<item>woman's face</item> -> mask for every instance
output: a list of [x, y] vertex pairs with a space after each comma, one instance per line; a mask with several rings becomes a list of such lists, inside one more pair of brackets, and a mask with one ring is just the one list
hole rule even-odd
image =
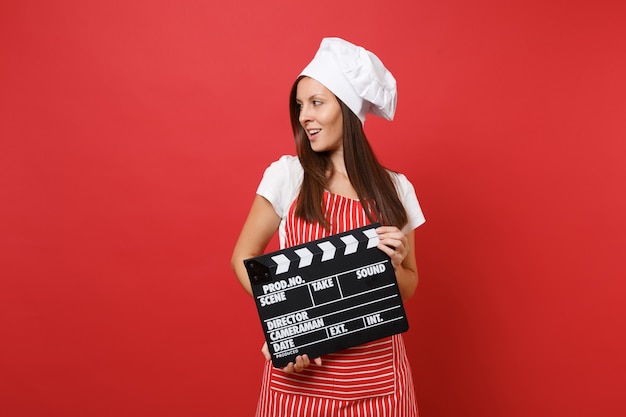
[[312, 148], [315, 152], [332, 151], [342, 150], [343, 140], [343, 122], [340, 104], [332, 92], [319, 82], [309, 77], [304, 77], [299, 82], [297, 86], [296, 97], [296, 101], [300, 107], [299, 121], [306, 133]]

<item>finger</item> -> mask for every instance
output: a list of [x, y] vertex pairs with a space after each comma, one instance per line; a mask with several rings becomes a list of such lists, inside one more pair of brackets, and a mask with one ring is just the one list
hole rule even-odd
[[378, 233], [379, 238], [400, 238], [405, 235], [404, 234], [401, 230], [394, 226], [383, 226], [376, 229], [377, 235]]
[[289, 364], [283, 368], [283, 370], [284, 372], [289, 374], [294, 372], [294, 364], [293, 362], [289, 362]]
[[385, 234], [379, 235], [379, 243], [381, 243], [390, 247], [395, 248], [399, 246], [404, 244], [405, 236], [401, 233], [397, 233], [399, 234]]
[[377, 247], [389, 256], [393, 256], [396, 250], [396, 248], [383, 243], [379, 243], [377, 246]]
[[399, 230], [397, 227], [393, 226], [381, 226], [376, 229], [376, 233], [381, 234], [395, 232]]
[[297, 372], [302, 372], [304, 369], [304, 361], [302, 360], [302, 356], [298, 355], [296, 358], [296, 362], [293, 366], [293, 370]]
[[269, 361], [271, 360], [271, 356], [267, 343], [264, 343], [261, 349], [262, 352], [266, 360]]
[[302, 356], [303, 368], [305, 368], [309, 366], [310, 365], [310, 361], [308, 356], [309, 355], [305, 354], [303, 355]]

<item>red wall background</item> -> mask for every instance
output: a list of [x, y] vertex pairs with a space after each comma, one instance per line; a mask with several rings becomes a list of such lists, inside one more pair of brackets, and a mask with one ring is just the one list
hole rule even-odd
[[411, 328], [406, 335], [422, 417], [473, 416], [623, 416], [626, 412], [625, 306], [626, 250], [626, 56], [625, 3], [621, 1], [481, 0], [398, 1], [236, 2], [127, 0], [123, 2], [4, 0], [0, 7], [0, 415], [7, 417], [40, 416], [252, 416], [261, 378], [261, 334], [252, 302], [239, 287], [229, 265], [230, 253], [265, 165], [282, 154], [293, 152], [287, 109], [287, 95], [294, 77], [308, 63], [323, 36], [340, 36], [376, 51], [399, 81], [399, 107], [394, 123], [369, 118], [365, 129], [384, 163], [407, 174], [415, 185], [428, 221], [416, 234], [420, 281], [417, 294], [407, 306]]

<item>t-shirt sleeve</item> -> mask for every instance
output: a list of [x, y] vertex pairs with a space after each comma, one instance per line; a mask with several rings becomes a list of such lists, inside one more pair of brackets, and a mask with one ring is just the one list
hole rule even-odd
[[425, 223], [425, 219], [413, 185], [405, 175], [397, 173], [395, 176], [395, 181], [399, 196], [404, 206], [407, 213], [408, 221], [402, 230], [405, 234]]
[[283, 219], [286, 215], [290, 206], [297, 194], [302, 178], [302, 170], [297, 157], [289, 155], [284, 155], [277, 160], [271, 163], [265, 170], [262, 178], [257, 188], [257, 194], [267, 199], [272, 205], [276, 213]]

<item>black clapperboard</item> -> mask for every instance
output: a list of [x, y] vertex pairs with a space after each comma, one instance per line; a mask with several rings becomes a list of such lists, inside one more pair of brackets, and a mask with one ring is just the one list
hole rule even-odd
[[297, 355], [308, 354], [310, 359], [409, 330], [408, 322], [389, 256], [376, 247], [379, 241], [375, 230], [380, 224], [376, 223], [367, 226], [245, 260], [244, 262], [252, 287], [253, 295], [274, 366], [280, 368], [295, 360]]

